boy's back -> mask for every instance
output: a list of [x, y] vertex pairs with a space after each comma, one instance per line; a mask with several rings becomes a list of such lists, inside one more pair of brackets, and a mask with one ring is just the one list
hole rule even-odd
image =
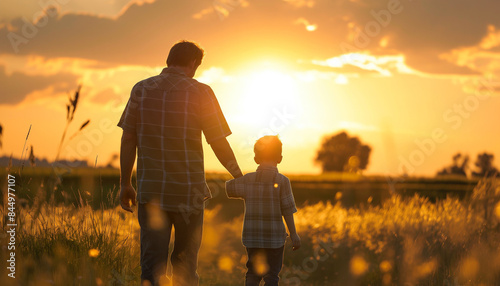
[[239, 198], [245, 200], [245, 214], [242, 239], [244, 245], [248, 248], [278, 248], [284, 245], [287, 234], [283, 221], [283, 216], [287, 215], [291, 215], [297, 211], [295, 204], [289, 179], [285, 176], [279, 173], [277, 167], [260, 165], [256, 172], [249, 173], [242, 177], [228, 181], [226, 184], [226, 191], [229, 198]]
[[[297, 212], [289, 179], [278, 172], [277, 166], [282, 160], [282, 143], [277, 136], [264, 136], [257, 141], [254, 147], [255, 161], [259, 166], [256, 172], [250, 173], [242, 177], [226, 182], [226, 192], [229, 198], [237, 198], [245, 200], [245, 212], [242, 241], [247, 251], [248, 259], [246, 265], [248, 270], [245, 276], [245, 286], [257, 286], [263, 278], [266, 286], [278, 285], [280, 272], [282, 265], [285, 241], [287, 234], [283, 220], [284, 218], [290, 233], [294, 251], [300, 247], [300, 238], [296, 232], [293, 214]], [[261, 268], [263, 259], [268, 267]]]

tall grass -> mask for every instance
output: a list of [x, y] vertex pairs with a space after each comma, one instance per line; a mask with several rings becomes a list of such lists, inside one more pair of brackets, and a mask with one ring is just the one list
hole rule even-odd
[[[405, 199], [395, 195], [379, 206], [368, 206], [361, 208], [345, 208], [339, 203], [324, 202], [299, 208], [296, 218], [297, 227], [303, 243], [301, 249], [291, 252], [291, 246], [287, 242], [282, 273], [282, 285], [495, 285], [499, 283], [500, 255], [498, 249], [500, 235], [497, 231], [500, 208], [497, 201], [490, 201], [493, 206], [493, 215], [485, 217], [483, 208], [476, 204], [449, 198], [432, 203], [428, 199], [417, 196]], [[0, 285], [138, 285], [140, 280], [140, 258], [139, 227], [136, 216], [122, 211], [119, 207], [107, 209], [94, 210], [83, 201], [80, 206], [52, 206], [40, 196], [35, 203], [18, 210], [17, 256], [18, 260], [16, 281], [7, 277], [4, 258], [0, 263]], [[210, 210], [206, 210], [203, 239], [199, 261], [200, 285], [242, 285], [244, 279], [246, 256], [241, 241], [242, 217], [227, 220], [221, 215], [232, 201], [227, 201]], [[499, 190], [498, 180], [488, 179], [480, 182], [474, 191], [476, 195]], [[1, 237], [2, 257], [6, 257], [6, 237]], [[4, 227], [6, 222], [3, 216], [1, 222]]]
[[3, 131], [3, 127], [0, 123], [0, 149], [2, 149], [3, 145], [2, 141]]
[[[66, 105], [66, 124], [64, 129], [62, 135], [57, 152], [54, 162], [57, 162], [60, 156], [65, 138], [69, 127], [74, 118], [75, 112], [77, 108], [79, 102], [80, 92], [82, 85], [78, 86], [73, 97], [69, 96], [68, 99], [69, 102]], [[70, 139], [74, 138], [78, 133], [80, 131], [86, 127], [90, 122], [90, 120], [87, 120], [83, 123], [82, 123], [79, 129], [76, 133], [72, 135]]]

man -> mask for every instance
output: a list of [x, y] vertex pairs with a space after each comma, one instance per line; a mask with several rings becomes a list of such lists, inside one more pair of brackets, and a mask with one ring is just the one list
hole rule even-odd
[[197, 82], [193, 77], [204, 56], [204, 51], [194, 42], [181, 41], [172, 47], [167, 58], [167, 67], [158, 75], [139, 82], [133, 87], [129, 101], [118, 124], [123, 130], [120, 161], [121, 169], [121, 180], [120, 203], [124, 210], [134, 212], [131, 205], [136, 205], [136, 193], [131, 183], [131, 175], [137, 151], [137, 184], [138, 218], [140, 226], [142, 280], [144, 285], [158, 285], [161, 278], [165, 279], [171, 230], [175, 227], [175, 236], [174, 249], [171, 255], [174, 285], [198, 285], [197, 262], [202, 233], [204, 201], [212, 197], [205, 181], [201, 132], [224, 167], [236, 178], [242, 175], [232, 150], [226, 138], [231, 132], [212, 89], [207, 85]]

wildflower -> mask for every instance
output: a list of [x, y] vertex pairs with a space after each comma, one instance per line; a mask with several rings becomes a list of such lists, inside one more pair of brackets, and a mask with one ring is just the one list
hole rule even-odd
[[218, 264], [218, 268], [221, 270], [229, 273], [232, 272], [233, 266], [234, 268], [234, 263], [230, 257], [226, 256], [223, 256], [219, 259]]
[[367, 271], [369, 266], [367, 262], [360, 256], [357, 255], [353, 257], [350, 262], [350, 269], [352, 274], [356, 276], [359, 276], [363, 274]]
[[337, 192], [335, 195], [335, 199], [338, 200], [340, 200], [342, 197], [342, 193], [341, 192]]
[[478, 274], [480, 267], [479, 262], [474, 258], [468, 257], [470, 258], [467, 258], [462, 261], [460, 266], [461, 272], [460, 272], [464, 279], [472, 279]]
[[380, 263], [380, 270], [383, 272], [389, 272], [392, 268], [392, 266], [390, 262], [386, 260], [385, 260]]
[[89, 256], [92, 257], [97, 257], [100, 253], [101, 252], [97, 249], [90, 249], [89, 252]]

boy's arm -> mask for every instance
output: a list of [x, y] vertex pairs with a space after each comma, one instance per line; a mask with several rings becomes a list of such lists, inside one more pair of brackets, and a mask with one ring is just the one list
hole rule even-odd
[[296, 231], [293, 214], [288, 214], [290, 215], [284, 215], [285, 222], [289, 231], [292, 242], [293, 250], [296, 250], [300, 248], [301, 244], [300, 238], [297, 233]]
[[243, 178], [239, 178], [237, 179], [233, 179], [226, 182], [225, 187], [226, 193], [228, 198], [243, 199], [244, 195], [244, 190], [245, 186], [243, 180]]
[[290, 215], [296, 212], [298, 212], [297, 211], [292, 191], [291, 186], [289, 179], [283, 176], [282, 185], [281, 184], [280, 194], [280, 198], [281, 212], [283, 216]]
[[292, 240], [293, 250], [296, 250], [300, 248], [300, 238], [297, 233], [295, 226], [293, 215], [297, 211], [292, 191], [290, 182], [288, 178], [283, 177], [282, 184], [280, 192], [281, 207], [281, 211], [290, 234], [291, 240]]

